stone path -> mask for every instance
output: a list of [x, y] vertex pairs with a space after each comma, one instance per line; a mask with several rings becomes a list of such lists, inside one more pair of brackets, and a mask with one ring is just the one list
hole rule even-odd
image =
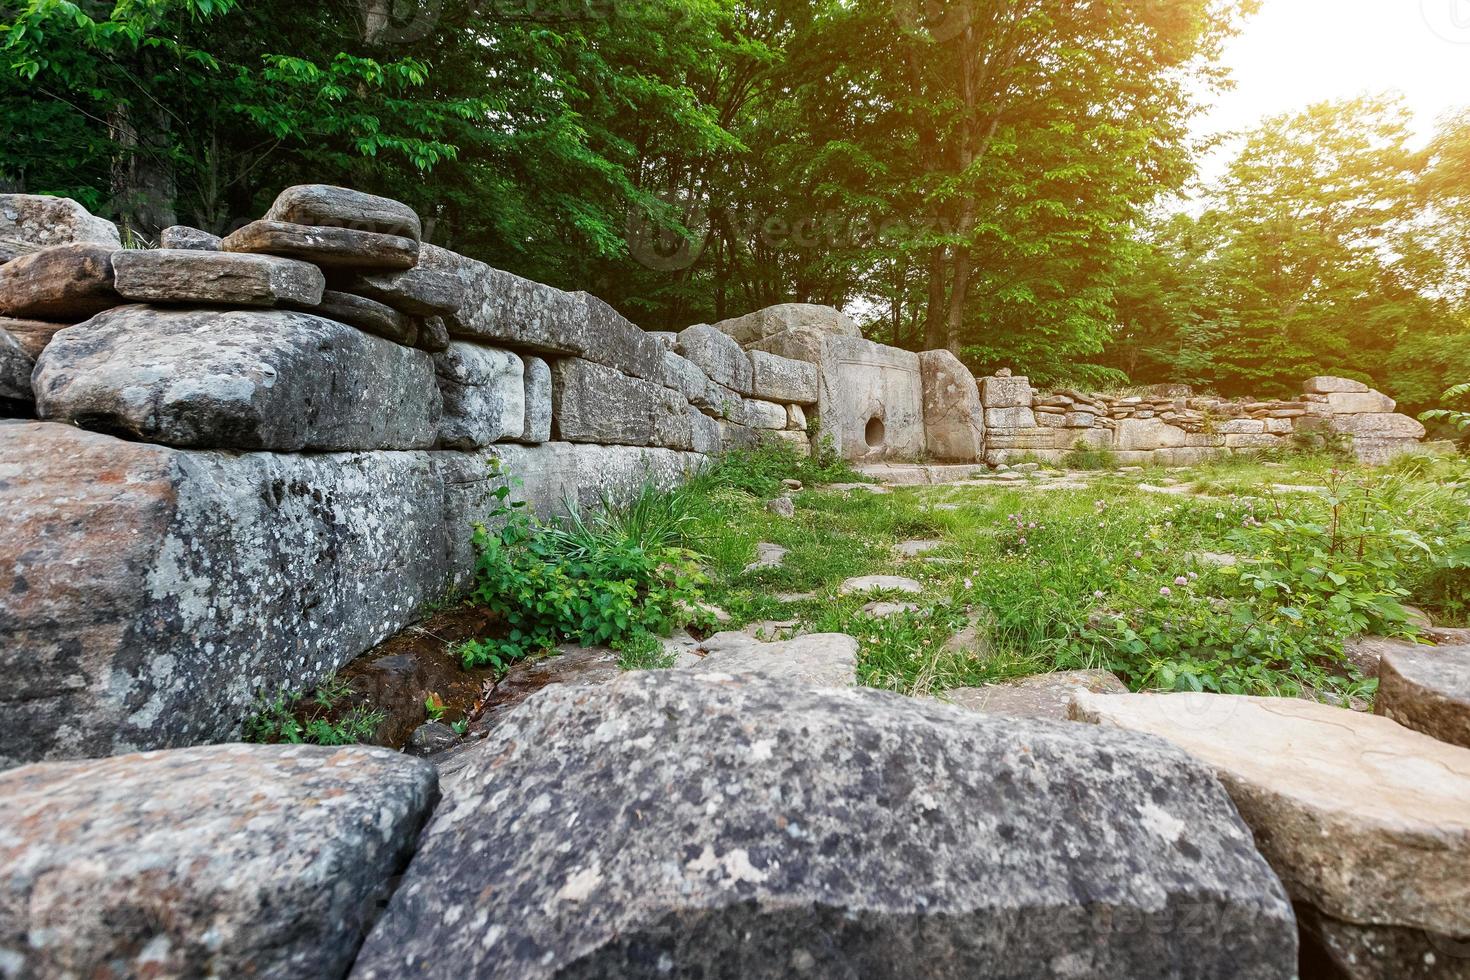
[[778, 545], [764, 542], [756, 544], [757, 558], [743, 569], [747, 573], [780, 567], [790, 550]]
[[875, 575], [851, 578], [843, 582], [839, 589], [840, 594], [848, 595], [869, 592], [896, 592], [912, 594], [921, 594], [924, 590], [923, 586], [913, 579], [899, 576]]

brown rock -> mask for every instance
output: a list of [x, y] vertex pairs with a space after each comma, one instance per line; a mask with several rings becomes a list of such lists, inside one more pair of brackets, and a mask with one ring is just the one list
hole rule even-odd
[[1376, 713], [1441, 741], [1470, 748], [1470, 646], [1434, 647], [1421, 646], [1387, 651], [1380, 662], [1378, 691], [1375, 708]]
[[8, 403], [29, 403], [33, 401], [31, 375], [34, 369], [34, 360], [15, 338], [0, 328], [0, 410], [6, 409]]
[[0, 317], [0, 329], [10, 334], [20, 345], [23, 350], [33, 359], [38, 358], [55, 334], [60, 330], [73, 324], [34, 320], [25, 320]]
[[398, 201], [338, 186], [316, 184], [292, 186], [282, 191], [266, 215], [266, 220], [322, 227], [340, 228], [410, 238], [416, 242], [421, 240], [421, 221], [413, 209]]
[[413, 318], [374, 300], [348, 293], [327, 290], [323, 292], [320, 304], [298, 307], [304, 311], [355, 327], [363, 331], [406, 346], [415, 346], [417, 339], [417, 328]]
[[112, 258], [115, 250], [107, 246], [95, 244], [73, 244], [56, 246], [22, 256], [0, 267], [0, 315], [21, 319], [38, 319], [77, 322], [123, 303], [114, 288]]
[[295, 304], [309, 307], [320, 302], [325, 282], [322, 272], [313, 264], [276, 256], [182, 249], [126, 250], [115, 253], [113, 261], [117, 293], [128, 299], [147, 303], [267, 307], [283, 304]]
[[444, 320], [440, 317], [428, 317], [418, 321], [416, 346], [430, 353], [440, 353], [448, 349], [450, 342], [450, 336]]
[[326, 268], [389, 269], [411, 269], [418, 263], [419, 245], [415, 239], [347, 228], [312, 226], [263, 220], [247, 225], [226, 237], [220, 246], [224, 251], [276, 255], [309, 261]]
[[92, 215], [77, 202], [68, 198], [22, 194], [0, 194], [0, 265], [20, 256], [57, 245], [80, 243], [94, 243], [112, 250], [121, 248], [122, 244], [117, 228], [112, 222]]

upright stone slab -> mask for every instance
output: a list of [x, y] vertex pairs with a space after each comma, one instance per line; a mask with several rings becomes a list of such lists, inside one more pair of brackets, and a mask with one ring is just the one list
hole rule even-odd
[[[1213, 767], [1255, 834], [1256, 843], [1297, 902], [1316, 910], [1301, 920], [1330, 949], [1356, 952], [1357, 960], [1340, 957], [1336, 966], [1352, 978], [1421, 977], [1425, 963], [1444, 963], [1449, 978], [1465, 975], [1444, 953], [1470, 937], [1470, 903], [1465, 900], [1470, 867], [1470, 750], [1441, 743], [1382, 718], [1297, 699], [1252, 698], [1202, 694], [1076, 695], [1071, 715], [1078, 720], [1162, 736]], [[1397, 935], [1396, 942], [1377, 944], [1360, 941], [1377, 933]]]
[[433, 357], [444, 408], [440, 421], [438, 443], [439, 448], [470, 449], [482, 448], [502, 440], [522, 437], [526, 426], [526, 392], [525, 365], [520, 357], [512, 353], [462, 342], [452, 342], [448, 350]]
[[166, 304], [268, 307], [284, 304], [314, 305], [321, 302], [325, 281], [323, 273], [313, 264], [274, 256], [179, 249], [123, 250], [112, 256], [116, 290], [123, 298], [137, 302]]
[[28, 761], [102, 755], [230, 740], [259, 696], [314, 685], [353, 657], [408, 625], [427, 602], [441, 600], [451, 576], [451, 548], [468, 547], [468, 524], [451, 523], [446, 511], [446, 486], [434, 453], [310, 454], [191, 452], [132, 442], [49, 422], [0, 422], [0, 648], [0, 768]]
[[534, 444], [550, 442], [552, 430], [552, 377], [550, 367], [546, 361], [537, 357], [527, 356], [523, 358], [525, 365], [525, 381], [524, 394], [525, 416], [519, 441]]
[[1011, 376], [991, 376], [980, 379], [978, 383], [983, 406], [987, 409], [1032, 408], [1034, 393], [1028, 378]]
[[128, 305], [57, 334], [39, 360], [34, 379], [39, 416], [178, 447], [304, 451], [425, 448], [433, 444], [441, 407], [430, 356], [321, 317], [286, 311], [169, 310]]
[[413, 238], [342, 227], [311, 226], [270, 220], [260, 220], [244, 226], [223, 239], [221, 246], [222, 251], [276, 255], [304, 260], [329, 269], [409, 269], [418, 264], [419, 243]]
[[8, 977], [344, 977], [365, 934], [414, 848], [415, 840], [439, 793], [433, 767], [384, 749], [225, 745], [82, 762], [37, 765], [0, 775], [0, 960]]
[[112, 222], [92, 215], [76, 201], [66, 198], [24, 194], [0, 194], [0, 265], [34, 251], [52, 246], [79, 243], [92, 243], [114, 250], [123, 248], [116, 225]]
[[819, 412], [823, 433], [831, 436], [846, 459], [872, 462], [895, 458], [917, 458], [925, 452], [922, 379], [918, 354], [855, 338], [830, 335], [824, 338], [821, 366]]
[[0, 314], [11, 318], [77, 322], [124, 303], [114, 289], [112, 258], [114, 251], [109, 246], [92, 244], [72, 244], [55, 246], [21, 256], [0, 267]]
[[1443, 742], [1470, 748], [1470, 646], [1416, 647], [1395, 645], [1386, 649], [1379, 663], [1379, 687], [1375, 702], [1376, 713]]
[[315, 184], [289, 187], [281, 192], [266, 215], [267, 220], [313, 226], [336, 227], [407, 238], [419, 243], [422, 236], [420, 218], [414, 210], [401, 202], [351, 189], [331, 185]]
[[558, 440], [634, 446], [646, 446], [654, 442], [661, 386], [626, 376], [611, 368], [576, 358], [564, 358], [552, 364], [552, 415], [554, 431]]
[[983, 459], [985, 447], [985, 414], [975, 378], [959, 359], [949, 350], [926, 351], [919, 355], [923, 390], [923, 413], [927, 454], [934, 459], [945, 461], [975, 462]]
[[745, 396], [753, 394], [753, 369], [749, 357], [732, 338], [710, 326], [701, 324], [687, 328], [679, 333], [676, 351], [699, 368], [713, 381]]
[[545, 977], [978, 977], [1021, 976], [1290, 978], [1296, 965], [1296, 932], [1288, 901], [1217, 782], [1198, 764], [1157, 740], [1054, 724], [996, 720], [869, 689], [819, 690], [727, 674], [669, 671], [628, 673], [594, 693], [558, 685], [533, 696], [503, 720], [451, 783], [402, 884], [356, 960], [354, 980], [377, 980], [427, 974], [532, 980]]
[[815, 405], [819, 396], [818, 373], [814, 364], [782, 357], [762, 351], [752, 351], [747, 354], [752, 364], [752, 392], [755, 397], [769, 401], [805, 405]]

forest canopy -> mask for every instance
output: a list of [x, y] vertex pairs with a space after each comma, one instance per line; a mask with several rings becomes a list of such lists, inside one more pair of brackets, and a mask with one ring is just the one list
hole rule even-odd
[[1470, 378], [1470, 113], [1444, 120], [1428, 147], [1414, 142], [1405, 108], [1389, 96], [1309, 107], [1242, 134], [1220, 179], [1197, 181], [1203, 153], [1190, 124], [1227, 81], [1217, 58], [1258, 0], [326, 0], [0, 0], [0, 190], [73, 196], [144, 243], [175, 222], [222, 232], [259, 216], [279, 188], [301, 182], [341, 183], [408, 201], [425, 219], [426, 238], [535, 280], [599, 293], [647, 329], [677, 328], [794, 300], [844, 306], [873, 338], [913, 349], [951, 347], [978, 372], [1011, 365], [1041, 382], [1108, 385], [1183, 382], [1228, 393], [1289, 393], [1309, 374], [1332, 373], [1371, 381], [1413, 407], [1428, 407], [1446, 386]]

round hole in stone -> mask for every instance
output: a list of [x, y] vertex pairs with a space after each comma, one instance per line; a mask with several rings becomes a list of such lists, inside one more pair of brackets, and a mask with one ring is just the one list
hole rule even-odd
[[880, 448], [885, 440], [885, 427], [881, 417], [875, 416], [868, 421], [865, 430], [865, 442], [869, 448]]

